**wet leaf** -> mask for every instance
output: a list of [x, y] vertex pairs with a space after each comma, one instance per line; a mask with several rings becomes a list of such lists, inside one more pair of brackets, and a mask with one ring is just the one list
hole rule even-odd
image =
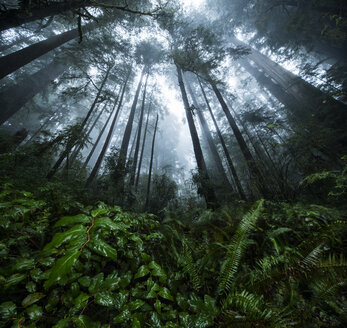
[[30, 294], [23, 299], [22, 304], [23, 307], [26, 307], [34, 303], [35, 303], [46, 296], [45, 294], [41, 293], [32, 293], [34, 294]]

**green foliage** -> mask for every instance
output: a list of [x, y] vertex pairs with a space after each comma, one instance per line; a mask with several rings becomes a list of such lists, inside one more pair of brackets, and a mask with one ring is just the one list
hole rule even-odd
[[153, 215], [127, 213], [117, 206], [111, 207], [100, 202], [95, 206], [71, 208], [62, 217], [61, 210], [49, 206], [47, 202], [35, 198], [31, 193], [16, 190], [7, 184], [0, 194], [1, 235], [0, 248], [1, 267], [0, 272], [0, 327], [14, 326], [43, 327], [148, 327], [288, 327], [331, 327], [345, 324], [343, 309], [347, 306], [344, 298], [346, 265], [343, 237], [345, 225], [338, 212], [321, 206], [269, 202], [262, 200], [252, 205], [240, 202], [236, 207], [213, 212], [203, 213], [199, 219], [185, 223], [171, 218], [160, 224]]

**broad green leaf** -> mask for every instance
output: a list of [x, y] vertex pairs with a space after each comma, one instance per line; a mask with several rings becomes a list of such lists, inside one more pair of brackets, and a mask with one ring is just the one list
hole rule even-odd
[[137, 299], [129, 303], [129, 309], [132, 311], [134, 311], [141, 307], [145, 304], [145, 302], [139, 299]]
[[84, 307], [88, 302], [89, 297], [90, 299], [90, 295], [86, 294], [87, 293], [81, 292], [74, 300], [74, 306], [78, 309], [80, 309]]
[[109, 209], [105, 208], [98, 208], [96, 209], [92, 211], [91, 210], [91, 214], [94, 218], [99, 216], [102, 215], [109, 215], [109, 211], [110, 213]]
[[150, 272], [149, 268], [147, 267], [149, 266], [143, 265], [138, 269], [138, 270], [134, 277], [134, 279], [137, 279], [145, 276], [149, 274]]
[[80, 315], [73, 318], [73, 321], [77, 327], [78, 328], [95, 328], [99, 327], [99, 324], [92, 321], [88, 316], [84, 315]]
[[30, 319], [33, 320], [37, 320], [42, 316], [43, 312], [42, 307], [38, 306], [39, 305], [34, 304], [25, 311], [28, 313]]
[[120, 282], [120, 286], [123, 288], [127, 287], [130, 283], [132, 279], [132, 275], [131, 271], [126, 272], [128, 273], [122, 275], [121, 278]]
[[100, 291], [95, 297], [95, 303], [100, 305], [108, 307], [113, 306], [115, 301], [114, 296], [111, 291]]
[[41, 293], [32, 293], [34, 294], [30, 294], [23, 299], [22, 304], [23, 307], [26, 307], [34, 303], [35, 303], [46, 296], [45, 294]]
[[99, 228], [108, 229], [112, 231], [123, 230], [125, 230], [126, 226], [122, 223], [116, 222], [118, 223], [113, 222], [110, 218], [106, 217], [101, 217], [103, 218], [99, 218], [95, 219], [94, 226], [94, 228]]
[[149, 262], [151, 260], [151, 256], [145, 253], [141, 253], [141, 257], [142, 261], [147, 262]]
[[165, 272], [161, 267], [159, 264], [154, 261], [153, 261], [149, 263], [148, 266], [152, 271], [152, 275], [160, 277], [160, 282], [164, 282], [166, 280], [167, 276]]
[[150, 319], [150, 326], [153, 328], [162, 328], [162, 325], [160, 321], [159, 316], [156, 312], [153, 312]]
[[35, 263], [34, 259], [20, 259], [18, 260], [17, 260], [15, 264], [14, 264], [12, 268], [12, 272], [23, 271], [34, 268], [35, 264]]
[[114, 299], [114, 304], [116, 308], [116, 309], [121, 310], [123, 306], [127, 303], [129, 295], [129, 292], [125, 290], [121, 290], [119, 293], [115, 294]]
[[3, 319], [9, 319], [14, 317], [17, 315], [16, 304], [11, 301], [7, 301], [9, 302], [4, 302], [0, 304], [0, 317]]
[[101, 239], [97, 239], [95, 240], [91, 240], [87, 245], [90, 249], [100, 255], [111, 258], [112, 259], [115, 261], [117, 260], [117, 250], [102, 240]]
[[85, 287], [89, 287], [91, 283], [91, 278], [88, 276], [84, 276], [80, 278], [79, 278], [78, 282], [79, 282], [81, 286]]
[[154, 307], [159, 314], [161, 313], [161, 307], [162, 305], [159, 299], [158, 298], [154, 304]]
[[198, 315], [197, 313], [197, 317], [195, 320], [195, 327], [200, 328], [214, 327], [214, 323], [212, 318], [211, 315], [204, 313], [199, 313]]
[[172, 301], [174, 301], [174, 300], [170, 292], [166, 287], [162, 287], [159, 292], [158, 295], [165, 299]]
[[64, 232], [60, 233], [56, 233], [53, 237], [51, 242], [47, 244], [44, 248], [44, 251], [48, 251], [55, 247], [59, 247], [60, 245], [69, 241], [72, 239], [74, 239], [78, 238], [82, 236], [87, 236], [86, 232], [87, 228], [82, 225], [76, 225]]
[[92, 278], [91, 281], [89, 288], [88, 287], [89, 293], [93, 294], [99, 291], [100, 287], [102, 284], [104, 280], [104, 273], [102, 272]]
[[127, 309], [123, 311], [113, 319], [113, 322], [118, 323], [123, 323], [127, 321], [131, 318], [131, 312]]
[[33, 281], [29, 281], [26, 285], [25, 288], [26, 286], [27, 291], [31, 293], [35, 292], [37, 288], [36, 289], [36, 285]]
[[114, 290], [118, 288], [121, 278], [117, 276], [119, 275], [117, 273], [113, 273], [108, 275], [102, 284], [102, 288], [110, 290]]
[[69, 273], [73, 265], [74, 265], [78, 258], [81, 252], [79, 250], [75, 250], [70, 252], [69, 252], [64, 256], [58, 260], [52, 269], [49, 276], [48, 280], [44, 283], [44, 287], [47, 289], [48, 288], [58, 281], [65, 275]]
[[131, 328], [141, 328], [141, 324], [138, 318], [135, 317], [134, 319], [133, 317], [132, 324]]
[[139, 245], [142, 245], [143, 243], [142, 239], [138, 236], [134, 234], [132, 234], [129, 238], [129, 240], [131, 240], [135, 242]]
[[26, 276], [25, 274], [21, 274], [17, 273], [12, 275], [6, 280], [4, 287], [6, 289], [9, 287], [17, 284], [26, 278]]
[[80, 223], [89, 223], [91, 222], [91, 218], [88, 216], [84, 214], [77, 214], [79, 215], [71, 216], [67, 216], [63, 217], [59, 220], [58, 220], [54, 226], [55, 227], [67, 226], [70, 225]]

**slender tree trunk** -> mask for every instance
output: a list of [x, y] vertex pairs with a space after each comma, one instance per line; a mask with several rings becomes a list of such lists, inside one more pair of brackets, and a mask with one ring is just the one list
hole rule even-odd
[[83, 166], [83, 169], [85, 169], [94, 153], [99, 142], [103, 135], [105, 130], [106, 130], [107, 125], [108, 125], [111, 118], [114, 112], [115, 108], [115, 106], [114, 106], [100, 132], [96, 140], [93, 145], [93, 146], [86, 159]]
[[[86, 136], [84, 140], [87, 140], [89, 137], [94, 128], [107, 106], [108, 102], [106, 102], [100, 111], [93, 123], [89, 128], [86, 134]], [[73, 163], [75, 160], [79, 152], [82, 150], [83, 146], [84, 143], [80, 143], [82, 144], [78, 145], [72, 154], [70, 158], [70, 163]], [[118, 99], [117, 98], [115, 102], [117, 103]], [[90, 121], [91, 123], [91, 120]]]
[[180, 88], [184, 105], [189, 128], [194, 150], [195, 158], [197, 162], [198, 169], [200, 177], [200, 182], [201, 186], [199, 191], [204, 197], [208, 207], [215, 207], [217, 204], [217, 199], [211, 185], [210, 179], [208, 174], [199, 139], [192, 115], [191, 110], [188, 99], [183, 80], [182, 71], [176, 64], [178, 76], [178, 81]]
[[[219, 154], [217, 148], [213, 139], [207, 123], [193, 91], [190, 84], [185, 77], [185, 83], [190, 94], [198, 116], [200, 123], [202, 131], [203, 136], [206, 141], [208, 145], [210, 150], [211, 156], [215, 164], [215, 168], [218, 175], [222, 181], [222, 182], [226, 184], [228, 188], [232, 190], [232, 187], [225, 173], [225, 169], [224, 168]], [[184, 77], [187, 76], [185, 72]]]
[[[125, 92], [127, 83], [131, 73], [130, 69], [126, 79], [124, 83], [123, 89], [120, 97], [117, 110], [115, 114], [112, 122], [107, 136], [100, 154], [97, 160], [91, 173], [86, 182], [86, 187], [90, 185], [96, 176], [100, 168], [101, 164], [108, 149], [113, 133], [116, 122], [121, 109]], [[116, 101], [114, 107], [114, 109], [116, 105]]]
[[149, 119], [150, 112], [151, 106], [151, 101], [148, 108], [148, 109], [146, 122], [144, 132], [142, 144], [142, 147], [139, 162], [136, 178], [135, 185], [135, 190], [137, 190], [138, 186], [142, 163], [145, 146], [147, 132]]
[[37, 94], [43, 90], [48, 86], [51, 81], [59, 77], [69, 66], [67, 65], [52, 61], [49, 65], [48, 65], [39, 71], [33, 74], [26, 77], [20, 82], [12, 86], [5, 88], [0, 94], [1, 107], [0, 118], [0, 125], [6, 121], [26, 104], [30, 100]]
[[137, 104], [141, 87], [142, 86], [142, 82], [146, 67], [144, 67], [142, 71], [140, 81], [139, 81], [135, 95], [131, 109], [128, 120], [123, 137], [116, 170], [117, 169], [119, 176], [120, 179], [123, 179], [125, 173], [124, 172], [126, 161], [128, 150], [131, 134], [134, 118]]
[[262, 176], [244, 139], [237, 125], [228, 108], [228, 107], [215, 83], [211, 82], [210, 83], [223, 110], [233, 131], [242, 153], [245, 159], [251, 175], [255, 181], [255, 185], [259, 192], [263, 196], [267, 196], [267, 189], [263, 180]]
[[[34, 60], [40, 57], [50, 51], [75, 38], [79, 36], [78, 28], [53, 36], [47, 39], [31, 45], [23, 49], [17, 51], [13, 53], [7, 55], [0, 58], [0, 80], [4, 77], [29, 63]], [[85, 31], [90, 31], [96, 27], [96, 23], [91, 23], [84, 27]]]
[[146, 95], [147, 84], [149, 75], [149, 70], [147, 73], [146, 81], [144, 87], [142, 103], [140, 116], [138, 125], [137, 138], [134, 156], [133, 159], [131, 174], [130, 179], [130, 185], [134, 185], [135, 181], [135, 177], [137, 164], [139, 151], [141, 138], [141, 134], [143, 121], [144, 112]]
[[[327, 121], [333, 128], [336, 127], [347, 126], [347, 105], [331, 97], [312, 85], [282, 67], [263, 54], [251, 47], [251, 53], [247, 56], [251, 60], [275, 81], [282, 88], [293, 97], [301, 104], [301, 108], [307, 108], [312, 113], [316, 115], [321, 119]], [[231, 36], [230, 39], [232, 43], [245, 47], [249, 47], [247, 44]]]
[[88, 1], [65, 1], [63, 2], [52, 2], [45, 6], [40, 6], [36, 8], [28, 8], [27, 10], [19, 9], [14, 9], [8, 10], [0, 14], [0, 31], [19, 26], [23, 24], [31, 22], [55, 15], [61, 14], [69, 10], [76, 9], [86, 6], [88, 6]]
[[156, 120], [156, 121], [153, 135], [151, 153], [150, 164], [148, 178], [147, 188], [146, 197], [145, 208], [146, 212], [149, 208], [150, 194], [151, 177], [152, 173], [153, 160], [154, 152], [155, 140], [157, 129], [159, 115], [157, 113]]
[[[96, 105], [100, 97], [101, 93], [108, 78], [110, 72], [113, 66], [109, 66], [107, 70], [106, 74], [99, 88], [96, 96], [86, 116], [82, 122], [79, 128], [81, 132], [83, 131], [89, 118], [93, 112]], [[51, 179], [55, 174], [63, 161], [70, 153], [72, 148], [75, 146], [78, 141], [77, 139], [74, 143], [70, 143], [72, 144], [64, 150], [58, 159], [53, 167], [50, 171], [47, 176], [47, 179]]]
[[208, 100], [205, 92], [201, 83], [200, 79], [198, 77], [198, 79], [202, 93], [214, 124], [216, 130], [218, 135], [225, 154], [229, 167], [236, 185], [239, 194], [241, 198], [241, 199], [245, 200], [247, 199], [238, 176], [234, 165], [231, 159], [231, 157], [229, 151], [226, 146], [224, 139], [218, 125]]
[[137, 125], [136, 130], [131, 143], [131, 147], [129, 153], [129, 162], [131, 162], [131, 158], [133, 154], [135, 147], [137, 139], [138, 132], [139, 128], [139, 125]]
[[274, 82], [271, 78], [266, 76], [263, 72], [259, 71], [256, 67], [252, 66], [249, 62], [245, 60], [241, 60], [240, 63], [256, 80], [259, 84], [260, 87], [264, 87], [281, 103], [293, 114], [290, 119], [296, 121], [303, 119], [308, 119], [308, 114], [301, 106], [297, 99], [290, 94], [286, 92], [284, 88], [283, 88], [278, 84]]

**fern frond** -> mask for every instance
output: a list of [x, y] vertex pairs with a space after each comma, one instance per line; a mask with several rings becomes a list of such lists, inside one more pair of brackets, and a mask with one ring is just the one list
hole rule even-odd
[[264, 201], [262, 199], [258, 204], [257, 208], [253, 211], [245, 215], [242, 219], [239, 225], [230, 245], [230, 248], [222, 265], [217, 293], [220, 295], [224, 293], [228, 293], [231, 289], [233, 283], [234, 277], [238, 269], [239, 265], [241, 259], [245, 249], [248, 244], [248, 240], [247, 238], [250, 231], [254, 229], [257, 220], [263, 208]]
[[198, 292], [202, 285], [202, 283], [196, 265], [194, 262], [193, 258], [192, 253], [186, 241], [184, 239], [183, 244], [183, 255], [182, 257], [184, 270], [189, 276], [194, 290]]
[[321, 244], [316, 247], [308, 254], [301, 260], [299, 264], [300, 268], [307, 272], [308, 271], [317, 266], [320, 261], [320, 257], [323, 251], [323, 244]]
[[[292, 324], [292, 322], [286, 318], [290, 316], [290, 313], [286, 313], [286, 308], [281, 311], [272, 304], [266, 304], [263, 297], [249, 293], [248, 291], [243, 290], [243, 291], [230, 294], [226, 299], [223, 304], [223, 313], [231, 319], [238, 319], [242, 321], [253, 321], [254, 323], [258, 323], [262, 322], [266, 324], [266, 327], [280, 328], [286, 327]], [[241, 312], [243, 316], [240, 316]]]
[[317, 267], [320, 269], [343, 268], [346, 268], [347, 270], [347, 261], [343, 253], [338, 256], [334, 253], [333, 254], [329, 254], [329, 256], [327, 259], [323, 260], [321, 260]]

